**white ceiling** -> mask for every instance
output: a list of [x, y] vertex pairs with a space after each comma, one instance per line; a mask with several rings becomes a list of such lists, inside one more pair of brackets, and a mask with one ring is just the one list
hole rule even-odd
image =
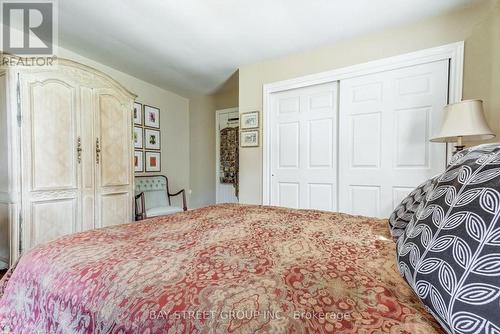
[[440, 14], [479, 0], [160, 0], [59, 0], [59, 43], [66, 48], [166, 89], [185, 94], [210, 93], [217, 89], [240, 66], [305, 50], [343, 39]]

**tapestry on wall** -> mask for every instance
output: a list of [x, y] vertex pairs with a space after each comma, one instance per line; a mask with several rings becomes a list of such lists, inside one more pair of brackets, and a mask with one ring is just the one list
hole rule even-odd
[[238, 167], [239, 159], [239, 127], [229, 127], [221, 130], [220, 137], [220, 183], [233, 184], [235, 188], [235, 193], [238, 197], [238, 175], [239, 165]]

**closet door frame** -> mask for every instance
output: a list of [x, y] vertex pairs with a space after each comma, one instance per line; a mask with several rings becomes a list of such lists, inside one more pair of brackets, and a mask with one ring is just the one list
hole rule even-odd
[[450, 64], [449, 71], [449, 103], [455, 103], [460, 101], [462, 97], [463, 79], [464, 49], [464, 41], [458, 42], [378, 60], [333, 70], [300, 77], [288, 80], [271, 83], [263, 85], [263, 116], [262, 135], [263, 139], [262, 184], [262, 204], [269, 205], [271, 201], [271, 144], [271, 130], [272, 126], [271, 122], [272, 102], [273, 101], [272, 94], [288, 90], [343, 80], [356, 77], [423, 64], [436, 61], [444, 60], [448, 60]]

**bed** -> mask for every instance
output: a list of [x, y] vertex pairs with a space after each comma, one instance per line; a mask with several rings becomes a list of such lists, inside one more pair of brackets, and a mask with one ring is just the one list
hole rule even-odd
[[241, 205], [218, 205], [163, 217], [70, 235], [33, 249], [22, 257], [15, 269], [7, 274], [1, 282], [0, 323], [3, 330], [18, 333], [46, 332], [65, 333], [334, 333], [442, 333], [441, 327], [427, 311], [398, 272], [395, 260], [396, 250], [386, 220], [317, 211]]

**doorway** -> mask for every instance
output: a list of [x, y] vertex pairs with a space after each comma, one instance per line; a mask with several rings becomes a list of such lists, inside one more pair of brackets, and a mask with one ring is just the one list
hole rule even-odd
[[238, 191], [239, 184], [238, 180], [239, 166], [239, 114], [238, 107], [216, 111], [216, 176], [216, 203], [238, 203]]

